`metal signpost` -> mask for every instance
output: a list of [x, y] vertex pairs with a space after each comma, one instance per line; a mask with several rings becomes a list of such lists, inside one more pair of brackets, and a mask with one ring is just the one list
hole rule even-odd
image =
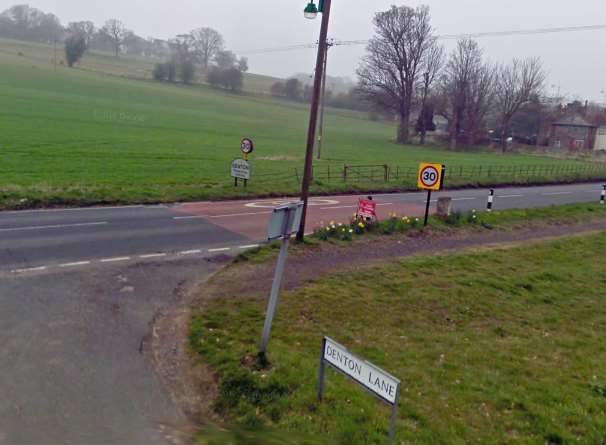
[[352, 354], [344, 347], [328, 337], [324, 337], [322, 344], [318, 393], [318, 398], [321, 402], [323, 398], [326, 363], [392, 407], [392, 411], [388, 436], [388, 445], [393, 443], [394, 438], [401, 384], [399, 380], [376, 366]]
[[443, 188], [444, 178], [446, 167], [441, 164], [432, 164], [424, 163], [420, 165], [418, 179], [418, 188], [428, 191], [425, 215], [424, 226], [427, 226], [428, 222], [432, 191], [438, 191]]
[[282, 240], [280, 252], [278, 258], [265, 320], [258, 357], [260, 362], [264, 367], [267, 363], [266, 352], [274, 316], [276, 308], [287, 256], [289, 243], [291, 236], [297, 232], [300, 226], [303, 209], [303, 201], [288, 204], [275, 208], [269, 225], [268, 236], [269, 241], [280, 239]]
[[235, 180], [235, 186], [238, 187], [238, 179], [244, 179], [244, 185], [246, 188], [248, 180], [251, 178], [251, 169], [249, 161], [242, 159], [235, 159], [231, 165], [231, 175]]
[[250, 164], [248, 160], [249, 155], [254, 151], [254, 142], [249, 138], [245, 138], [241, 140], [240, 148], [243, 155], [241, 159], [237, 159], [232, 161], [231, 168], [231, 175], [235, 180], [235, 187], [239, 186], [238, 185], [238, 179], [244, 179], [244, 187], [246, 187], [248, 182], [251, 178], [251, 169]]

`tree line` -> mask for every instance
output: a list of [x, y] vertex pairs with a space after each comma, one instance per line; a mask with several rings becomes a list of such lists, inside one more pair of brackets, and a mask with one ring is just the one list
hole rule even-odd
[[505, 64], [494, 63], [486, 60], [479, 45], [473, 39], [461, 39], [449, 55], [439, 43], [431, 24], [429, 7], [423, 6], [413, 8], [405, 6], [393, 6], [389, 10], [377, 13], [373, 21], [375, 32], [367, 47], [367, 52], [357, 71], [359, 82], [358, 93], [380, 110], [388, 110], [400, 118], [396, 141], [403, 144], [411, 142], [411, 117], [414, 109], [420, 109], [416, 129], [422, 143], [426, 132], [431, 128], [434, 113], [443, 116], [448, 122], [450, 144], [453, 149], [462, 141], [473, 145], [486, 134], [487, 124], [490, 120], [499, 130], [499, 141], [505, 151], [512, 123], [524, 106], [541, 98], [546, 77], [540, 58], [515, 59]]
[[[275, 97], [284, 98], [297, 102], [310, 103], [311, 101], [313, 89], [311, 84], [303, 82], [296, 78], [290, 78], [283, 81], [277, 81], [273, 83], [270, 89], [270, 94]], [[356, 88], [352, 88], [347, 91], [335, 93], [329, 89], [325, 90], [324, 104], [336, 108], [348, 109], [367, 112], [372, 111], [367, 102], [361, 100], [357, 92]]]
[[202, 27], [166, 40], [151, 38], [146, 39], [137, 35], [118, 19], [109, 19], [100, 28], [90, 21], [75, 21], [63, 26], [59, 18], [54, 15], [26, 5], [16, 5], [0, 13], [0, 37], [47, 44], [63, 44], [65, 48], [65, 59], [69, 67], [74, 67], [89, 50], [112, 52], [116, 58], [122, 55], [138, 55], [161, 60], [154, 66], [153, 77], [157, 80], [188, 83], [192, 83], [199, 69], [211, 85], [235, 91], [241, 90], [244, 72], [248, 71], [248, 61], [226, 50], [223, 36], [214, 29]]

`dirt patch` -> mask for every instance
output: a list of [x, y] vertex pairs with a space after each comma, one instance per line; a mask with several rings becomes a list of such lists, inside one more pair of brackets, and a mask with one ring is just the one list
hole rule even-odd
[[255, 157], [256, 160], [273, 161], [295, 161], [299, 160], [299, 157], [292, 155], [276, 155], [272, 156]]
[[[499, 246], [579, 234], [585, 234], [606, 229], [606, 218], [585, 224], [571, 225], [555, 225], [546, 227], [517, 230], [459, 230], [415, 232], [381, 237], [374, 237], [343, 245], [323, 244], [302, 250], [288, 259], [288, 265], [283, 281], [283, 289], [290, 290], [301, 286], [307, 282], [328, 275], [367, 266], [375, 262], [420, 254], [443, 253], [471, 248]], [[212, 298], [266, 296], [271, 286], [275, 265], [273, 260], [259, 264], [242, 263], [231, 265], [219, 272], [208, 281], [196, 300], [196, 305], [203, 305], [205, 299]]]
[[[191, 419], [197, 421], [219, 421], [212, 409], [212, 403], [218, 394], [219, 382], [206, 366], [191, 359], [188, 349], [188, 328], [192, 307], [203, 308], [206, 302], [218, 298], [266, 298], [271, 287], [275, 264], [274, 259], [258, 263], [240, 262], [226, 266], [208, 280], [190, 289], [175, 308], [158, 315], [154, 324], [151, 341], [154, 360], [164, 381], [172, 392], [175, 401]], [[371, 237], [348, 244], [337, 245], [324, 243], [296, 250], [288, 260], [288, 266], [283, 281], [283, 290], [292, 290], [308, 282], [337, 272], [352, 271], [381, 261], [421, 254], [445, 253], [468, 249], [491, 248], [530, 242], [537, 242], [566, 236], [583, 235], [598, 231], [606, 230], [606, 219], [598, 219], [584, 224], [561, 224], [512, 230], [463, 229], [418, 232], [379, 237]]]

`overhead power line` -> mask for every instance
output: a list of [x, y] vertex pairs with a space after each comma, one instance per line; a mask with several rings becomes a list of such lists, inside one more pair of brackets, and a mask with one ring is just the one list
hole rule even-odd
[[[455, 40], [463, 38], [482, 38], [548, 34], [577, 32], [590, 31], [601, 31], [606, 30], [606, 24], [604, 25], [592, 25], [568, 27], [540, 28], [520, 30], [479, 32], [477, 33], [446, 34], [436, 36], [440, 40]], [[315, 48], [317, 43], [312, 44], [298, 44], [276, 47], [236, 51], [236, 53], [244, 55], [265, 54]], [[334, 46], [347, 46], [364, 45], [368, 44], [369, 40], [334, 40]]]

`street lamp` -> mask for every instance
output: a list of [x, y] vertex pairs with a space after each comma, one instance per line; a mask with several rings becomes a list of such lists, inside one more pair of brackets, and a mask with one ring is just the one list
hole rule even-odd
[[303, 241], [304, 237], [310, 186], [313, 172], [313, 154], [321, 90], [324, 73], [324, 66], [328, 45], [327, 39], [330, 16], [331, 0], [319, 0], [319, 9], [315, 4], [313, 0], [311, 0], [304, 11], [304, 16], [309, 19], [313, 19], [318, 16], [318, 12], [322, 13], [322, 20], [316, 65], [314, 84], [311, 105], [309, 125], [308, 130], [304, 172], [302, 184], [301, 199], [304, 205], [300, 228], [297, 237], [297, 241]]
[[304, 16], [306, 19], [310, 19], [312, 20], [316, 18], [318, 14], [318, 9], [313, 1], [310, 1], [310, 2], [304, 10]]

